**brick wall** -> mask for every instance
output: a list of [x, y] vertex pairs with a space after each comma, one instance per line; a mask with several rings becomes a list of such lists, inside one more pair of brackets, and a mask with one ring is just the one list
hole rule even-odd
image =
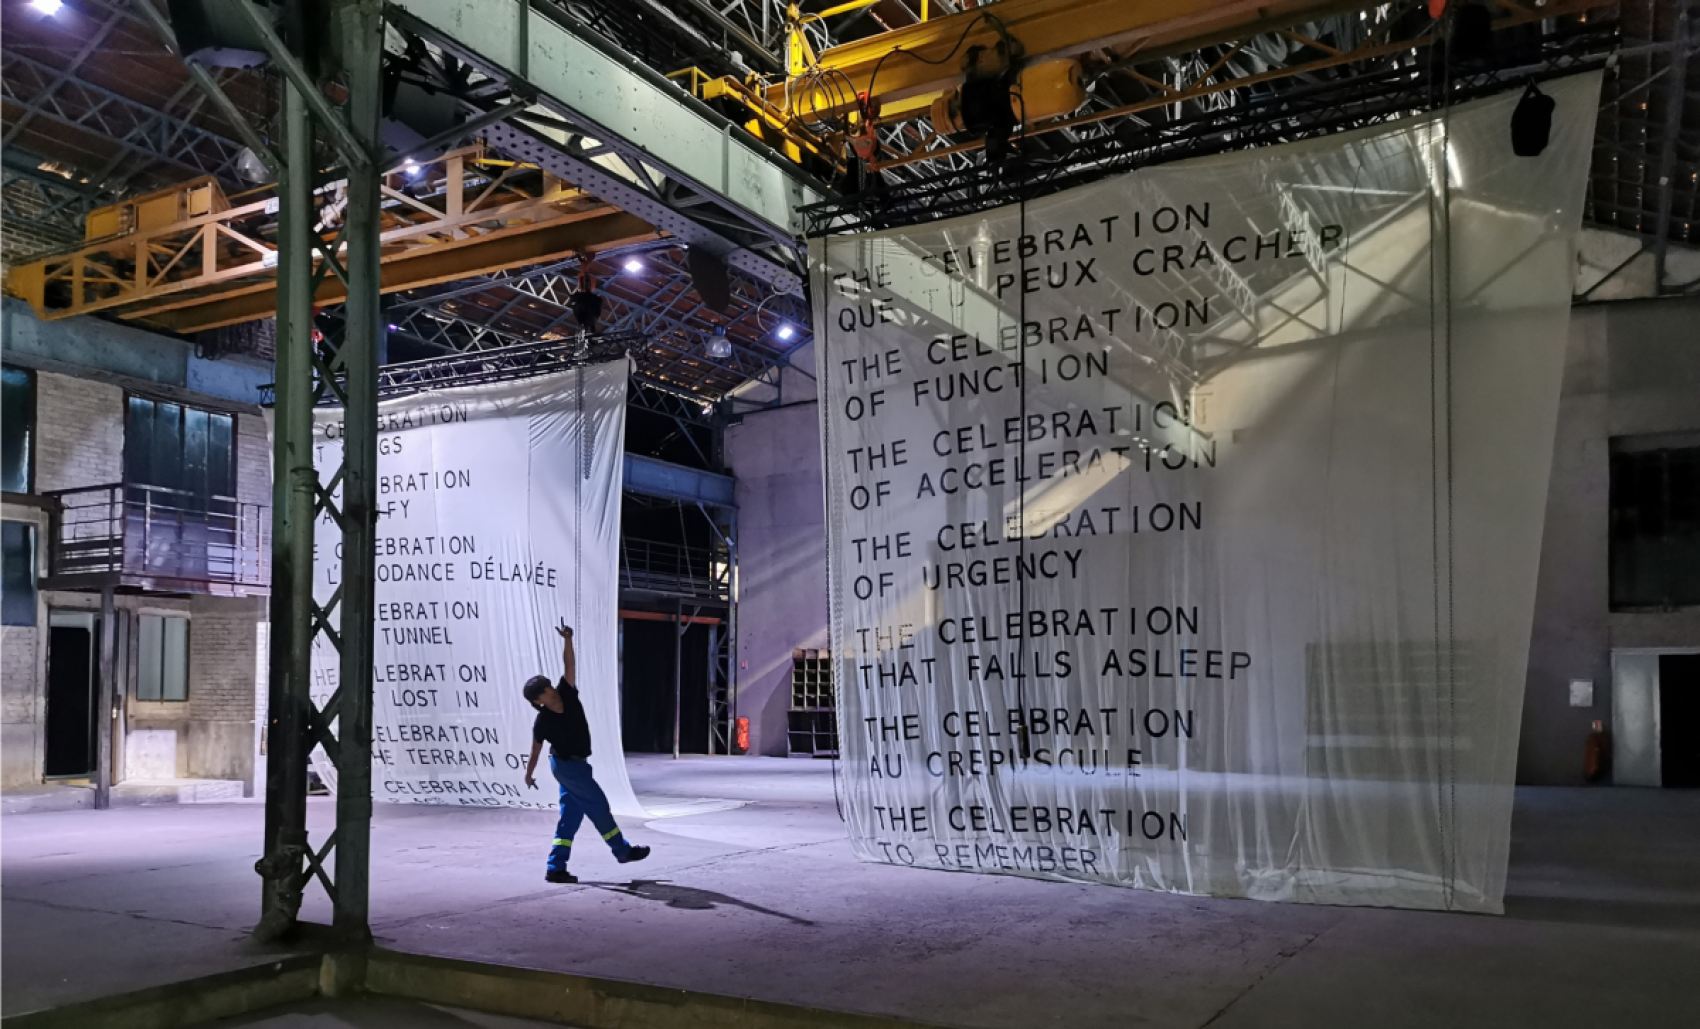
[[254, 715], [256, 651], [256, 624], [264, 615], [263, 600], [196, 596], [191, 602], [190, 643], [190, 718], [200, 721], [251, 721]]
[[269, 506], [271, 502], [271, 447], [266, 420], [262, 415], [241, 414], [236, 416], [236, 437], [237, 495], [238, 501]]
[[78, 242], [80, 236], [65, 225], [48, 228], [35, 220], [48, 208], [48, 199], [36, 185], [21, 179], [0, 186], [0, 264], [17, 264], [28, 257]]
[[39, 629], [35, 627], [7, 626], [0, 628], [0, 784], [8, 787], [34, 783], [39, 765], [37, 743], [39, 736], [37, 724], [42, 705], [38, 659]]
[[41, 371], [37, 376], [36, 492], [101, 485], [120, 481], [123, 471], [124, 391], [118, 386]]

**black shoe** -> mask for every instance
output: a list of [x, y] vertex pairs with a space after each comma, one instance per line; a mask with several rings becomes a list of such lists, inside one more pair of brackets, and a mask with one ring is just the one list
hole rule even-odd
[[651, 848], [647, 846], [637, 845], [631, 845], [626, 856], [618, 859], [621, 864], [635, 862], [643, 860], [650, 855]]
[[565, 869], [557, 870], [551, 869], [546, 871], [546, 881], [550, 883], [567, 884], [573, 884], [578, 882], [577, 877]]

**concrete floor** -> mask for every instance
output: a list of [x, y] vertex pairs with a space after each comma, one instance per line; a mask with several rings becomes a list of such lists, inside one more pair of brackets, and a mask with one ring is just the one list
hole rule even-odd
[[[373, 929], [382, 944], [397, 949], [972, 1027], [1095, 1026], [1201, 1027], [1664, 1026], [1700, 1026], [1700, 791], [1519, 790], [1507, 914], [1504, 918], [1218, 900], [861, 864], [851, 857], [835, 810], [828, 764], [774, 759], [635, 759], [632, 780], [651, 808], [692, 812], [627, 829], [656, 852], [643, 866], [621, 867], [596, 847], [574, 858], [580, 885], [560, 888], [540, 881], [553, 817], [543, 812], [379, 806], [374, 828]], [[268, 958], [244, 937], [257, 912], [260, 806], [247, 804], [33, 814], [4, 818], [0, 844], [4, 926], [0, 1011], [7, 1014], [258, 962]], [[306, 916], [325, 920], [326, 904], [314, 897]], [[329, 822], [330, 806], [314, 802], [314, 822]]]
[[389, 998], [364, 997], [338, 1000], [320, 999], [271, 1010], [241, 1018], [221, 1020], [215, 1023], [216, 1029], [561, 1029], [546, 1023]]

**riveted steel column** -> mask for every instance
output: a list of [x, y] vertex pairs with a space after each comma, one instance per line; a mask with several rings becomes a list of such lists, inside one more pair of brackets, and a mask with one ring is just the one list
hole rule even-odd
[[350, 133], [363, 154], [349, 155], [346, 264], [349, 287], [340, 357], [346, 388], [341, 496], [343, 520], [343, 590], [340, 607], [340, 707], [334, 714], [338, 721], [338, 754], [335, 928], [348, 939], [367, 939], [370, 832], [372, 809], [372, 752], [377, 435], [377, 361], [384, 330], [380, 305], [380, 166], [373, 156], [381, 153], [383, 0], [341, 0], [334, 11], [349, 95], [346, 111]]
[[284, 112], [285, 155], [278, 185], [280, 209], [274, 420], [273, 529], [264, 855], [256, 867], [263, 879], [262, 917], [253, 934], [262, 939], [277, 939], [294, 928], [303, 891], [303, 860], [308, 841], [305, 827], [310, 714], [314, 497], [317, 480], [313, 460], [312, 419], [313, 398], [311, 352], [313, 131], [305, 98], [291, 85], [286, 85]]

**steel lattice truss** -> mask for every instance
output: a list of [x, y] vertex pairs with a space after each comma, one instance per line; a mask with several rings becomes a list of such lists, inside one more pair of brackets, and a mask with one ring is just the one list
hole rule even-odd
[[[236, 132], [210, 110], [179, 64], [124, 0], [69, 0], [59, 16], [43, 18], [9, 10], [1, 51], [5, 126], [4, 257], [8, 263], [75, 243], [88, 208], [200, 174], [214, 174], [233, 192], [248, 185], [235, 176]], [[1101, 168], [1127, 167], [1197, 151], [1209, 125], [1254, 123], [1270, 111], [1286, 112], [1239, 144], [1266, 143], [1347, 122], [1314, 99], [1356, 76], [1370, 92], [1386, 84], [1374, 74], [1410, 58], [1341, 64], [1339, 54], [1429, 32], [1422, 0], [1400, 1], [1186, 54], [1152, 57], [1103, 51], [1087, 55], [1089, 98], [1068, 127], [1031, 140], [1030, 160], [1073, 165], [1082, 176], [1092, 154], [1122, 154]], [[1618, 29], [1622, 57], [1608, 69], [1587, 217], [1591, 224], [1635, 235], [1661, 258], [1666, 242], [1700, 243], [1700, 62], [1694, 60], [1696, 0], [1627, 0], [1582, 19]], [[603, 324], [646, 332], [655, 341], [639, 355], [640, 377], [660, 388], [710, 403], [753, 378], [771, 376], [787, 351], [805, 343], [808, 320], [799, 300], [776, 301], [752, 277], [734, 275], [739, 295], [725, 318], [703, 310], [675, 253], [653, 259], [656, 287], [626, 290], [611, 278]], [[663, 74], [694, 66], [711, 75], [777, 74], [783, 68], [788, 3], [781, 0], [536, 0]], [[592, 189], [653, 223], [684, 217], [711, 249], [725, 245], [769, 263], [758, 278], [794, 260], [785, 246], [624, 149], [557, 111], [560, 117], [493, 126], [485, 137], [512, 154], [545, 139], [563, 178], [598, 178]], [[562, 302], [571, 289], [574, 264], [567, 262], [487, 278], [479, 293], [470, 282], [398, 297], [398, 330], [442, 348], [480, 348], [577, 331]], [[920, 119], [880, 128], [884, 186], [899, 196], [939, 196], [941, 183], [966, 183], [981, 175], [982, 157]], [[805, 32], [817, 50], [918, 22], [920, 0], [887, 1], [807, 25]], [[421, 75], [454, 83], [470, 109], [487, 109], [510, 97], [505, 83], [461, 64], [451, 44], [432, 40]], [[276, 84], [257, 71], [217, 73], [240, 107], [267, 125], [276, 114]], [[709, 358], [705, 343], [718, 322], [726, 322], [734, 353], [726, 359]], [[1529, 0], [1491, 0], [1497, 14], [1536, 13]], [[788, 342], [771, 339], [779, 311], [799, 329]], [[966, 7], [954, 0], [933, 0], [934, 18]], [[810, 0], [804, 11], [828, 7], [826, 0]]]
[[234, 182], [234, 165], [242, 150], [241, 144], [172, 114], [140, 104], [119, 93], [67, 75], [48, 65], [11, 52], [0, 55], [0, 82], [5, 100], [18, 104], [23, 113], [13, 133], [33, 120], [89, 133], [114, 146], [121, 152], [108, 162], [139, 158], [174, 166], [185, 179], [203, 174]]
[[1531, 81], [1602, 66], [1615, 37], [1610, 29], [1578, 27], [1504, 50], [1501, 63], [1454, 66], [1438, 60], [1402, 62], [1380, 70], [1267, 94], [1248, 101], [1121, 129], [1114, 134], [1083, 141], [1063, 153], [1035, 153], [996, 168], [977, 163], [891, 186], [877, 193], [825, 203], [808, 211], [811, 234], [864, 230], [946, 218], [1034, 198], [1107, 175], [1165, 161], [1290, 142], [1368, 126], [1507, 89]]
[[[235, 175], [235, 162], [242, 149], [232, 130], [211, 111], [176, 57], [167, 52], [155, 34], [123, 0], [73, 0], [51, 18], [20, 5], [8, 8], [4, 38], [0, 42], [0, 105], [3, 109], [6, 176], [0, 211], [6, 232], [4, 254], [7, 264], [64, 247], [82, 238], [82, 219], [88, 209], [204, 174], [215, 175], [231, 193], [250, 185]], [[259, 121], [269, 120], [276, 106], [263, 76], [250, 72], [220, 71], [218, 81]]]
[[[747, 382], [775, 380], [788, 355], [805, 338], [809, 315], [800, 297], [772, 293], [746, 275], [731, 275], [733, 302], [724, 314], [710, 310], [694, 286], [684, 256], [675, 245], [625, 250], [598, 263], [597, 291], [605, 299], [599, 329], [607, 333], [640, 333], [648, 342], [632, 352], [641, 379], [661, 391], [686, 394], [699, 404], [713, 402]], [[391, 331], [448, 351], [481, 350], [535, 340], [561, 340], [576, 335], [580, 328], [568, 302], [578, 286], [576, 259], [416, 292], [389, 308]], [[708, 353], [717, 328], [723, 329], [730, 355], [716, 358]], [[642, 265], [637, 271], [624, 270], [627, 260]]]

